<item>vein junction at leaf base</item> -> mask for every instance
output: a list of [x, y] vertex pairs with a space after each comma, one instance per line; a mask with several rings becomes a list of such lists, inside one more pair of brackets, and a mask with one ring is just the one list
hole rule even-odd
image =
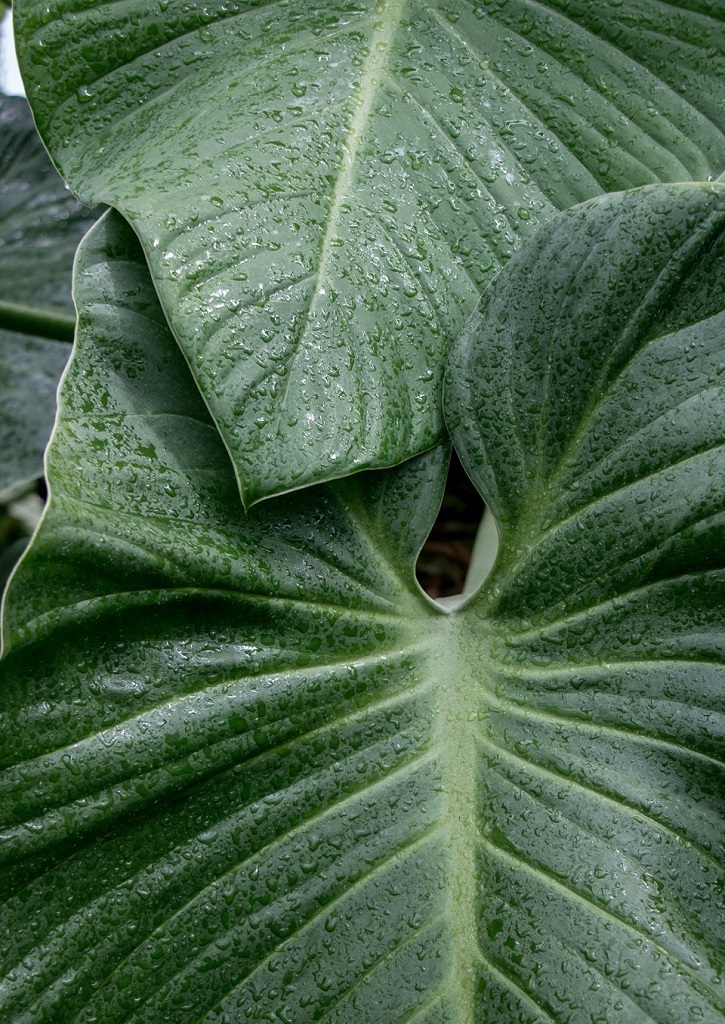
[[2, 1018], [20, 1021], [205, 1024], [265, 1020], [335, 1024], [470, 1024], [721, 1021], [723, 1008], [717, 977], [718, 695], [722, 591], [716, 538], [722, 514], [723, 189], [685, 185], [652, 187], [597, 200], [558, 216], [497, 278], [450, 356], [445, 409], [457, 451], [497, 520], [501, 547], [492, 575], [461, 611], [448, 615], [421, 595], [412, 569], [440, 502], [449, 452], [440, 446], [392, 470], [364, 473], [262, 504], [245, 516], [227, 451], [166, 323], [135, 236], [116, 213], [108, 213], [86, 239], [75, 270], [80, 329], [47, 462], [52, 497], [44, 521], [7, 591], [3, 623]]

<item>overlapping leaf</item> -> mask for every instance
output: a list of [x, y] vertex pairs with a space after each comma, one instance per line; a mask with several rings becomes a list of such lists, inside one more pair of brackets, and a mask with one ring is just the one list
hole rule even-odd
[[470, 614], [492, 624], [491, 652], [476, 748], [481, 832], [479, 886], [485, 952], [503, 976], [524, 989], [518, 1007], [481, 1020], [717, 1021], [723, 1013], [718, 946], [722, 880], [723, 574], [725, 511], [725, 405], [723, 392], [725, 190], [680, 186], [639, 190], [577, 207], [540, 234], [488, 291], [462, 337], [449, 367], [446, 405], [456, 448], [497, 519], [501, 541], [499, 561]]
[[582, 0], [366, 0], [263, 2], [128, 0], [122, 4], [21, 0], [15, 6], [21, 62], [40, 129], [63, 174], [85, 199], [116, 204], [139, 232], [164, 309], [235, 464], [245, 503], [366, 467], [388, 466], [429, 448], [441, 438], [440, 385], [446, 354], [484, 287], [515, 250], [555, 212], [606, 190], [719, 175], [725, 164], [724, 99], [715, 57], [724, 37], [716, 3], [625, 0], [612, 5]]
[[[430, 920], [393, 926], [425, 981], [426, 962], [416, 960], [445, 894], [437, 847], [430, 839], [441, 795], [429, 747], [433, 698], [409, 622], [414, 560], [441, 492], [446, 454], [438, 452], [396, 474], [332, 485], [246, 519], [226, 454], [164, 321], [135, 240], [119, 218], [107, 218], [87, 239], [76, 282], [82, 337], [63, 395], [63, 423], [48, 459], [53, 492], [49, 514], [5, 612], [4, 762], [23, 761], [5, 774], [5, 806], [12, 809], [3, 845], [10, 866], [1, 945], [10, 969], [3, 991], [3, 1015], [118, 1020], [139, 1014], [149, 1019], [192, 1020], [246, 987], [261, 1007], [284, 997], [272, 982], [280, 941], [296, 951], [298, 987], [327, 1002], [345, 994], [350, 978], [339, 962], [339, 949], [367, 938], [369, 956], [385, 951], [391, 938], [386, 920], [370, 929], [356, 922], [370, 900], [400, 919], [407, 907], [430, 904]], [[75, 980], [70, 990], [58, 980], [72, 964]], [[63, 883], [69, 900], [44, 902]], [[187, 985], [201, 970], [205, 983]]]
[[72, 261], [77, 244], [95, 217], [70, 194], [52, 165], [36, 133], [26, 100], [0, 96], [0, 495], [24, 481], [42, 475], [42, 459], [54, 418], [56, 385], [70, 353], [74, 322], [71, 286]]
[[717, 980], [718, 877], [717, 646], [723, 639], [717, 586], [722, 516], [717, 354], [723, 306], [724, 192], [693, 186], [647, 189], [595, 202], [561, 216], [496, 282], [453, 357], [446, 402], [459, 452], [498, 517], [502, 553], [485, 588], [458, 614], [444, 615], [416, 592], [412, 566], [440, 496], [446, 454], [438, 449], [395, 469], [317, 487], [244, 514], [223, 445], [167, 328], [133, 237], [117, 215], [107, 216], [87, 239], [77, 270], [82, 335], [62, 395], [60, 424], [48, 459], [53, 493], [46, 518], [10, 588], [4, 611], [3, 709], [3, 1013], [7, 1019], [103, 1024], [267, 1020], [336, 1024], [493, 1024], [721, 1020]]

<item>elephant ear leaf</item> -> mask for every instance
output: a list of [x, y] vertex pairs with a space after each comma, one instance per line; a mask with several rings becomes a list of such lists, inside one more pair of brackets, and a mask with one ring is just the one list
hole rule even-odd
[[[714, 186], [656, 186], [596, 200], [562, 214], [494, 281], [455, 349], [448, 372], [446, 407], [457, 451], [499, 523], [500, 556], [486, 584], [460, 616], [489, 635], [488, 660], [480, 662], [479, 726], [471, 756], [477, 772], [477, 910], [483, 953], [500, 974], [486, 989], [501, 1009], [489, 1016], [481, 1003], [480, 1020], [569, 1020], [596, 1021], [719, 1021], [724, 1007], [719, 985], [722, 863], [722, 728], [725, 523], [725, 407], [722, 370], [725, 333], [725, 189]], [[503, 979], [521, 990], [517, 1009], [506, 1016]]]
[[622, 0], [613, 7], [584, 0], [485, 0], [366, 0], [269, 2], [226, 0], [128, 0], [124, 3], [17, 0], [15, 12], [21, 63], [41, 134], [70, 185], [89, 201], [107, 201], [122, 211], [141, 239], [162, 305], [233, 460], [245, 503], [366, 468], [389, 467], [430, 448], [443, 437], [440, 389], [447, 352], [495, 272], [557, 211], [606, 191], [662, 181], [707, 180], [725, 165], [724, 94], [713, 55], [723, 44], [723, 26], [712, 4]]
[[58, 425], [48, 456], [51, 495], [47, 515], [8, 588], [3, 621], [0, 873], [2, 1019], [63, 1024], [236, 1024], [255, 1019], [314, 1024], [538, 1024], [721, 1021], [724, 1008], [717, 984], [718, 886], [718, 647], [722, 642], [719, 526], [717, 324], [723, 308], [723, 194], [714, 187], [652, 187], [588, 204], [561, 216], [500, 274], [452, 356], [445, 402], [461, 457], [497, 515], [500, 557], [484, 587], [453, 615], [431, 604], [414, 585], [414, 560], [440, 502], [447, 452], [436, 448], [391, 470], [362, 473], [243, 510], [226, 449], [164, 319], [134, 234], [116, 213], [106, 216], [85, 241], [77, 265], [79, 341], [61, 393]]
[[428, 960], [445, 935], [446, 882], [438, 841], [442, 790], [432, 737], [434, 696], [426, 667], [427, 627], [441, 616], [420, 597], [412, 570], [440, 502], [449, 452], [439, 447], [393, 471], [362, 474], [261, 505], [244, 514], [230, 460], [161, 311], [135, 234], [114, 211], [86, 236], [76, 263], [79, 338], [60, 393], [58, 425], [48, 452], [49, 506], [32, 544], [9, 586], [3, 619], [0, 883], [0, 1018], [63, 1021], [243, 1020], [252, 1006], [266, 1016], [312, 1021], [324, 1011], [341, 1020], [383, 1004], [410, 1010], [448, 973], [449, 959]]
[[0, 96], [0, 499], [43, 473], [43, 455], [55, 416], [55, 396], [58, 380], [70, 353], [75, 317], [71, 295], [72, 262], [78, 242], [95, 218], [93, 213], [82, 205], [69, 193], [38, 138], [27, 102], [21, 98]]

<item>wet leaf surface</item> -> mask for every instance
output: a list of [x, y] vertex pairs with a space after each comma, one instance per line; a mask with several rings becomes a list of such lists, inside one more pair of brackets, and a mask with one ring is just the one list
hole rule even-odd
[[149, 1024], [265, 1020], [336, 1024], [483, 1024], [721, 1021], [717, 958], [721, 772], [717, 758], [722, 666], [722, 401], [715, 403], [723, 301], [724, 192], [713, 187], [657, 187], [596, 201], [562, 215], [498, 278], [452, 355], [445, 404], [460, 456], [497, 519], [502, 548], [490, 578], [461, 611], [448, 615], [421, 595], [412, 568], [442, 496], [448, 453], [440, 447], [393, 470], [361, 474], [267, 503], [244, 514], [226, 451], [168, 329], [135, 238], [116, 213], [105, 217], [84, 243], [75, 278], [82, 319], [78, 347], [62, 389], [60, 422], [49, 453], [50, 510], [10, 585], [4, 611], [2, 794], [2, 1013], [7, 1020]]
[[492, 277], [554, 212], [604, 192], [662, 181], [703, 180], [719, 175], [725, 165], [722, 84], [713, 55], [723, 41], [722, 23], [713, 4], [626, 0], [612, 5], [580, 0], [410, 0], [264, 3], [127, 0], [122, 4], [21, 0], [14, 7], [21, 63], [42, 136], [67, 180], [88, 201], [106, 201], [120, 209], [139, 234], [167, 317], [233, 459], [245, 503], [365, 468], [390, 467], [443, 439], [440, 387], [447, 352]]

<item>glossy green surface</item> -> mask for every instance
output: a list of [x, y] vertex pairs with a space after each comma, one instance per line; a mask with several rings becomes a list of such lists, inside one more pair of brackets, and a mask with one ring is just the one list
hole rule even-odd
[[393, 465], [441, 440], [440, 384], [447, 351], [495, 271], [555, 212], [600, 193], [654, 182], [716, 178], [725, 167], [724, 94], [716, 59], [724, 44], [721, 5], [703, 0], [675, 4], [651, 0], [475, 0], [282, 0], [275, 2], [140, 0], [106, 3], [71, 0], [18, 0], [15, 11], [21, 65], [41, 132], [64, 176], [87, 201], [107, 201], [121, 210], [140, 235], [164, 309], [233, 460], [245, 503], [364, 468]]
[[[717, 749], [722, 603], [717, 591], [722, 521], [722, 399], [715, 405], [723, 300], [725, 191], [687, 186], [648, 189], [595, 202], [561, 216], [499, 277], [453, 355], [445, 403], [459, 451], [498, 517], [503, 546], [491, 578], [461, 611], [447, 616], [418, 592], [412, 566], [440, 501], [447, 459], [440, 447], [393, 470], [360, 474], [243, 511], [227, 455], [164, 320], [134, 236], [116, 214], [107, 215], [85, 241], [76, 271], [81, 334], [62, 390], [60, 419], [49, 454], [51, 505], [9, 588], [4, 609], [1, 927], [3, 1020], [65, 1024], [241, 1024], [249, 1020], [336, 1024], [614, 1024], [720, 1022], [724, 1008], [717, 981], [719, 797]], [[539, 397], [527, 398], [543, 359], [547, 370]]]
[[70, 353], [75, 318], [71, 296], [71, 268], [76, 246], [95, 217], [68, 192], [49, 160], [35, 130], [26, 100], [0, 95], [0, 498], [20, 483], [43, 474], [43, 454], [55, 416], [55, 394], [58, 380]]

